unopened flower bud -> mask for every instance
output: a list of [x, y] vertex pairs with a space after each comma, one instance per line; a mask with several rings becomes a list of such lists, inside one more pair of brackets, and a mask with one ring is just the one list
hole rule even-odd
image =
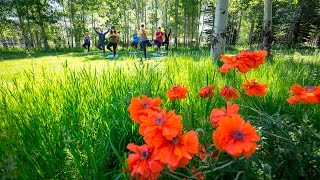
[[204, 133], [203, 129], [199, 128], [197, 128], [196, 131], [199, 136], [203, 136], [204, 134]]
[[267, 175], [271, 174], [271, 166], [268, 164], [263, 164], [262, 167], [263, 165], [263, 170]]

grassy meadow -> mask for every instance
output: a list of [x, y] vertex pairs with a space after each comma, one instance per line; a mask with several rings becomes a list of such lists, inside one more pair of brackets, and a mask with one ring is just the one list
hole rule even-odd
[[[231, 101], [240, 105], [240, 114], [255, 126], [260, 136], [259, 149], [248, 159], [241, 158], [236, 161], [226, 154], [222, 154], [219, 160], [212, 165], [216, 170], [206, 174], [207, 179], [269, 179], [316, 179], [320, 174], [320, 105], [291, 105], [287, 103], [290, 87], [296, 83], [305, 86], [320, 85], [320, 50], [305, 48], [289, 49], [278, 47], [272, 51], [273, 56], [272, 60], [268, 60], [257, 69], [251, 71], [245, 75], [250, 80], [254, 78], [269, 85], [266, 97], [248, 97], [240, 88], [245, 81], [245, 76], [234, 71], [226, 75], [219, 72], [217, 63], [210, 60], [209, 50], [193, 49], [172, 50], [167, 58], [153, 58], [147, 61], [138, 61], [136, 57], [131, 57], [127, 51], [120, 52], [120, 58], [114, 60], [106, 59], [102, 54], [81, 52], [67, 53], [56, 52], [50, 53], [15, 51], [0, 52], [0, 172], [1, 178], [32, 179], [126, 179], [125, 173], [121, 171], [128, 153], [126, 147], [128, 143], [142, 144], [143, 140], [138, 132], [138, 125], [130, 119], [128, 108], [131, 98], [144, 94], [150, 97], [161, 97], [164, 101], [162, 106], [169, 110], [173, 109], [182, 116], [185, 130], [204, 129], [204, 136], [200, 136], [200, 142], [210, 149], [213, 129], [209, 121], [210, 111], [214, 108], [220, 108], [226, 105], [226, 101], [218, 92], [226, 83], [236, 88], [241, 92], [240, 99]], [[188, 97], [178, 102], [170, 102], [166, 96], [167, 90], [173, 85], [178, 83], [189, 88]], [[199, 90], [208, 84], [215, 85], [215, 96], [210, 100], [198, 97]], [[164, 172], [162, 179], [182, 179], [184, 174], [190, 174], [189, 170], [181, 169], [174, 174]], [[227, 53], [233, 54], [245, 47], [228, 48]], [[194, 159], [189, 165], [200, 165], [199, 160]]]

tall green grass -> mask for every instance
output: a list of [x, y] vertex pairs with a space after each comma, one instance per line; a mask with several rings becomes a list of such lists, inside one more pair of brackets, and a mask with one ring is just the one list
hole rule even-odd
[[[31, 179], [35, 178], [48, 179], [112, 179], [121, 177], [121, 171], [127, 151], [126, 146], [130, 141], [139, 144], [144, 143], [137, 131], [138, 126], [129, 118], [128, 107], [131, 98], [144, 94], [151, 97], [159, 96], [164, 99], [163, 108], [176, 110], [183, 118], [183, 123], [186, 130], [201, 128], [205, 130], [207, 138], [203, 139], [206, 143], [210, 143], [213, 130], [208, 120], [211, 109], [225, 106], [225, 100], [218, 95], [219, 90], [224, 84], [229, 84], [239, 88], [244, 81], [244, 76], [237, 73], [235, 81], [232, 73], [226, 75], [219, 73], [217, 64], [211, 61], [208, 51], [195, 51], [173, 52], [169, 58], [158, 60], [153, 60], [142, 62], [127, 58], [120, 61], [104, 61], [74, 64], [77, 57], [67, 55], [61, 58], [58, 69], [47, 66], [38, 66], [25, 71], [18, 76], [9, 78], [0, 84], [0, 174], [4, 177]], [[257, 78], [259, 82], [269, 83], [268, 94], [262, 98], [250, 98], [242, 94], [240, 99], [234, 102], [240, 105], [240, 114], [251, 121], [253, 125], [259, 128], [259, 132], [262, 136], [260, 151], [255, 154], [251, 160], [241, 162], [247, 165], [244, 171], [248, 178], [252, 175], [260, 175], [263, 170], [263, 162], [268, 163], [272, 168], [272, 176], [279, 178], [286, 178], [291, 177], [287, 166], [299, 163], [301, 172], [296, 172], [300, 175], [304, 173], [305, 177], [312, 177], [320, 174], [318, 170], [312, 169], [319, 167], [319, 151], [313, 151], [320, 145], [309, 138], [316, 138], [320, 128], [319, 115], [320, 110], [319, 105], [289, 105], [285, 100], [289, 97], [288, 93], [291, 85], [298, 83], [302, 85], [320, 85], [320, 52], [308, 50], [297, 52], [279, 49], [274, 51], [273, 61], [268, 61], [259, 68], [247, 74], [247, 79]], [[169, 102], [166, 96], [166, 91], [175, 83], [179, 83], [189, 88], [187, 99], [175, 103]], [[200, 88], [208, 84], [216, 85], [216, 96], [211, 100], [200, 99], [197, 94]], [[300, 158], [295, 162], [291, 162], [295, 158]], [[312, 145], [305, 145], [301, 140]], [[305, 156], [304, 152], [310, 153]]]

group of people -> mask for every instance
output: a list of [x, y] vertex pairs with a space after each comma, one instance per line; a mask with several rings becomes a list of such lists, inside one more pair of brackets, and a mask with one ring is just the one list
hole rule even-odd
[[[101, 28], [99, 33], [94, 27], [95, 32], [98, 34], [98, 42], [96, 46], [99, 49], [103, 51], [104, 54], [105, 52], [106, 40], [106, 36], [108, 33], [109, 41], [107, 45], [107, 49], [113, 52], [113, 56], [116, 57], [117, 44], [118, 44], [120, 40], [120, 36], [117, 32], [115, 27], [113, 25], [110, 30], [109, 28], [106, 32], [103, 32], [103, 29]], [[88, 51], [89, 53], [90, 49], [90, 43], [91, 39], [88, 33], [87, 32], [84, 38], [84, 42], [83, 47], [89, 50]], [[110, 48], [112, 47], [113, 49]]]
[[[158, 54], [160, 54], [161, 50], [161, 46], [165, 46], [165, 50], [168, 51], [169, 45], [169, 40], [171, 33], [171, 28], [168, 33], [166, 29], [162, 33], [161, 27], [158, 27], [157, 31], [155, 35], [155, 40], [151, 43], [148, 37], [148, 32], [145, 28], [145, 24], [141, 24], [140, 27], [139, 31], [134, 33], [133, 35], [133, 39], [131, 43], [131, 47], [132, 45], [137, 52], [138, 44], [140, 44], [142, 50], [144, 55], [144, 58], [147, 59], [146, 47], [148, 46], [152, 46], [152, 43], [156, 44], [158, 49]], [[120, 40], [120, 36], [117, 32], [115, 27], [113, 25], [110, 29], [105, 32], [103, 32], [103, 28], [102, 30], [101, 28], [99, 33], [94, 27], [94, 29], [98, 36], [98, 42], [96, 46], [97, 48], [101, 50], [105, 53], [106, 37], [108, 33], [109, 41], [107, 45], [107, 49], [113, 52], [113, 57], [117, 57], [116, 50], [117, 50], [117, 46]], [[88, 33], [85, 34], [83, 47], [88, 49], [88, 53], [90, 50], [90, 37]]]

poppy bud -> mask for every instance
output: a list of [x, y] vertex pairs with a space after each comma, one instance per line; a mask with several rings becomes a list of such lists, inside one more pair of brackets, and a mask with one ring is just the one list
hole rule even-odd
[[203, 129], [199, 128], [197, 128], [196, 131], [199, 136], [203, 136], [204, 134], [204, 133]]

